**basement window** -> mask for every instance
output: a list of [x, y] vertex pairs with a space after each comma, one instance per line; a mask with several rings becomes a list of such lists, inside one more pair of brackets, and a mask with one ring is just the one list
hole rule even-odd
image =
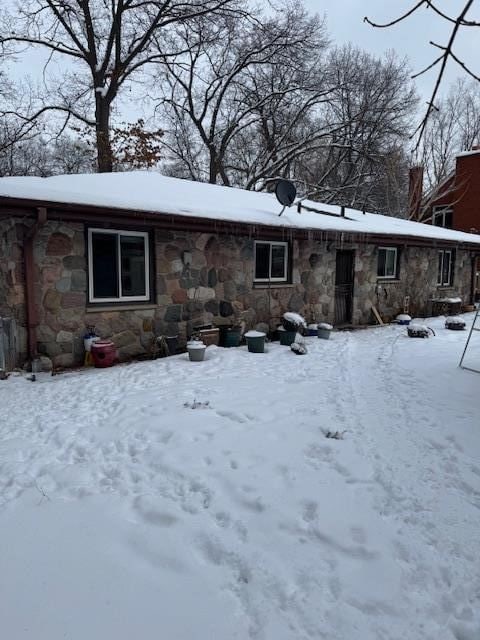
[[378, 250], [377, 273], [377, 278], [392, 279], [396, 279], [398, 276], [398, 251], [396, 247], [379, 247]]
[[438, 252], [438, 258], [437, 281], [438, 286], [451, 286], [453, 283], [454, 259], [454, 251], [450, 250], [442, 250]]
[[255, 282], [287, 282], [288, 278], [288, 265], [289, 255], [287, 242], [277, 242], [255, 241]]
[[89, 302], [125, 302], [146, 301], [150, 300], [149, 247], [149, 238], [146, 232], [94, 229], [88, 229]]

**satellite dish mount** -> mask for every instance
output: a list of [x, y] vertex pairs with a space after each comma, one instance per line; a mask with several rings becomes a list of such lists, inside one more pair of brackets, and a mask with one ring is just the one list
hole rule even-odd
[[295, 199], [296, 195], [296, 188], [294, 184], [288, 180], [282, 179], [277, 181], [275, 192], [276, 197], [279, 202], [283, 207], [279, 215], [280, 216], [282, 215], [286, 207], [290, 207], [293, 203]]

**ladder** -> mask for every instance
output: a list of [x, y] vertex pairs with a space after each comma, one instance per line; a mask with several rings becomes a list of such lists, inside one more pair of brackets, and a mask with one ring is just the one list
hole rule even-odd
[[477, 323], [480, 317], [479, 313], [480, 311], [480, 305], [476, 311], [474, 319], [468, 336], [462, 356], [460, 361], [459, 366], [464, 369], [475, 372], [480, 373], [480, 369], [476, 369], [463, 364], [467, 351], [468, 347], [474, 331], [480, 332], [480, 322]]

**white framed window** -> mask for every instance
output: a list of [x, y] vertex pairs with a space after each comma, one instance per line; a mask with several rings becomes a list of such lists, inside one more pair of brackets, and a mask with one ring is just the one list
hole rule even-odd
[[451, 207], [443, 205], [433, 207], [433, 216], [432, 221], [434, 226], [436, 226], [448, 228], [452, 228], [453, 222], [453, 211]]
[[288, 270], [289, 250], [287, 242], [261, 241], [255, 241], [255, 254], [254, 277], [255, 282], [287, 282], [288, 278]]
[[438, 259], [437, 282], [438, 286], [449, 286], [453, 284], [453, 272], [454, 252], [451, 250], [440, 250], [438, 253]]
[[149, 239], [148, 232], [88, 228], [89, 302], [125, 302], [146, 301], [150, 300]]
[[377, 278], [394, 279], [398, 278], [398, 251], [396, 247], [378, 247], [377, 272]]

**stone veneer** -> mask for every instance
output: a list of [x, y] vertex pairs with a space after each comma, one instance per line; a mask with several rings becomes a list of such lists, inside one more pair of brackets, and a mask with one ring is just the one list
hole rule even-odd
[[[375, 305], [384, 319], [392, 321], [403, 309], [404, 301], [406, 296], [410, 297], [409, 311], [410, 315], [424, 317], [431, 313], [431, 299], [436, 298], [460, 297], [465, 303], [470, 300], [471, 290], [472, 252], [456, 249], [454, 280], [452, 287], [439, 287], [437, 283], [438, 249], [423, 247], [412, 247], [400, 248], [399, 276], [397, 280], [383, 280], [377, 278], [377, 246], [369, 245], [357, 248], [355, 263], [355, 286], [353, 320], [354, 324], [364, 324], [372, 321], [371, 304]], [[388, 246], [387, 242], [382, 246]]]
[[[208, 323], [243, 323], [247, 329], [263, 322], [272, 329], [279, 323], [282, 314], [288, 310], [301, 312], [309, 322], [334, 321], [334, 294], [336, 247], [331, 241], [293, 240], [290, 245], [293, 261], [292, 284], [270, 287], [253, 285], [254, 239], [250, 237], [156, 230], [152, 232], [154, 247], [154, 299], [151, 303], [117, 306], [89, 305], [87, 299], [87, 279], [85, 229], [83, 224], [48, 221], [38, 232], [35, 248], [36, 275], [35, 280], [40, 323], [37, 329], [38, 351], [50, 357], [55, 366], [68, 367], [83, 363], [83, 337], [87, 325], [94, 325], [99, 336], [111, 338], [118, 347], [120, 360], [126, 360], [148, 353], [154, 335], [179, 335], [183, 345], [195, 326]], [[401, 249], [399, 280], [394, 282], [377, 280], [377, 247], [369, 244], [345, 244], [340, 248], [355, 249], [355, 278], [353, 322], [359, 324], [372, 323], [371, 304], [375, 305], [385, 318], [391, 318], [403, 310], [404, 296], [410, 295], [410, 310], [413, 315], [428, 314], [431, 297], [460, 295], [464, 300], [469, 300], [471, 253], [457, 249], [454, 286], [451, 290], [436, 287], [437, 249], [412, 247]], [[26, 351], [22, 248], [24, 226], [18, 221], [0, 222], [0, 313], [15, 316], [20, 329], [20, 360], [25, 358]], [[186, 265], [185, 252], [190, 253], [191, 263]]]
[[18, 361], [23, 362], [27, 356], [27, 340], [25, 306], [24, 268], [23, 255], [23, 240], [26, 228], [19, 219], [0, 219], [0, 317], [12, 317], [16, 320]]

